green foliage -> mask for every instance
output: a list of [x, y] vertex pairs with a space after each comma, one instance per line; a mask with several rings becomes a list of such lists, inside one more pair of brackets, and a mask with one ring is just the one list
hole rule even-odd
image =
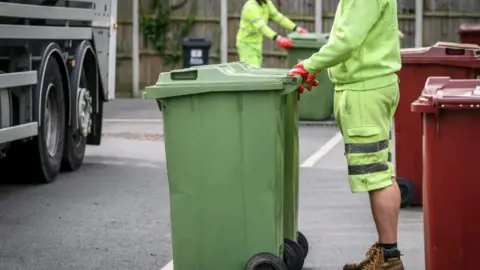
[[[189, 0], [184, 0], [180, 3], [170, 7], [169, 0], [151, 0], [151, 6], [149, 7], [149, 11], [142, 10], [141, 12], [140, 23], [143, 33], [153, 44], [155, 50], [162, 54], [165, 64], [173, 65], [179, 62], [181, 58], [181, 56], [178, 52], [181, 48], [183, 38], [187, 36], [190, 32], [195, 23], [194, 9], [190, 11], [185, 21], [179, 24], [181, 26], [180, 30], [173, 34], [170, 40], [168, 40], [167, 34], [172, 30], [170, 18], [171, 12], [181, 8], [187, 4]], [[166, 44], [169, 43], [171, 51], [166, 51]], [[196, 6], [192, 5], [192, 9]]]
[[170, 8], [168, 0], [153, 0], [150, 8], [151, 12], [147, 12], [144, 10], [141, 11], [140, 24], [142, 28], [144, 34], [147, 38], [153, 42], [154, 48], [158, 51], [163, 51], [165, 44], [166, 37], [166, 33], [168, 29], [170, 21]]

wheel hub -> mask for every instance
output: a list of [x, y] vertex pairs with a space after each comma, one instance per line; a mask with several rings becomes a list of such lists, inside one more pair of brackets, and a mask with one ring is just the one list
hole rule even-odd
[[87, 137], [91, 132], [91, 128], [92, 124], [91, 115], [93, 110], [92, 103], [92, 98], [89, 91], [85, 88], [81, 88], [80, 90], [79, 88], [78, 101], [78, 109], [79, 129], [80, 133], [83, 137]]
[[46, 145], [48, 150], [48, 154], [52, 157], [54, 156], [57, 150], [59, 143], [59, 138], [60, 134], [58, 129], [59, 123], [58, 106], [58, 102], [57, 97], [55, 92], [56, 90], [54, 84], [49, 84], [47, 89], [45, 109], [44, 120], [45, 131]]

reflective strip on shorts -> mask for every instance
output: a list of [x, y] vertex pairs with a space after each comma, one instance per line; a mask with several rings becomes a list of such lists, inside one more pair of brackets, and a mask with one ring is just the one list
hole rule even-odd
[[349, 165], [348, 168], [348, 173], [350, 176], [357, 175], [370, 174], [389, 170], [388, 162], [380, 162], [378, 163], [371, 164], [365, 165]]
[[[382, 140], [377, 142], [369, 143], [345, 143], [345, 154], [367, 154], [376, 153], [389, 148], [389, 140]], [[378, 163], [369, 164], [361, 165], [348, 165], [348, 173], [350, 176], [368, 174], [385, 171], [389, 170], [388, 162], [380, 162]], [[388, 161], [392, 158], [390, 152]]]
[[[390, 151], [388, 154], [388, 162], [391, 162], [392, 160], [392, 154]], [[392, 140], [392, 131], [390, 131], [389, 134], [389, 140]]]
[[370, 143], [346, 143], [345, 146], [345, 152], [348, 154], [362, 154], [379, 152], [379, 151], [387, 149], [389, 145], [389, 140], [383, 140], [378, 142]]

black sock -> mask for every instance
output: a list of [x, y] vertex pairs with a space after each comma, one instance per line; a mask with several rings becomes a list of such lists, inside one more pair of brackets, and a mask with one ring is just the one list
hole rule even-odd
[[379, 247], [380, 247], [386, 250], [397, 249], [397, 243], [389, 244], [379, 243]]
[[400, 251], [398, 250], [397, 243], [389, 244], [387, 244], [379, 243], [379, 247], [383, 249], [384, 251], [384, 258], [385, 262], [396, 260], [398, 260], [400, 257]]

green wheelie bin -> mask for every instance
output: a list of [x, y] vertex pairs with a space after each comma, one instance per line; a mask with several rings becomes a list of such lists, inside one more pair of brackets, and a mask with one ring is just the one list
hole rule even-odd
[[157, 84], [146, 89], [145, 98], [157, 99], [163, 111], [164, 123], [164, 135], [169, 183], [172, 237], [174, 265], [176, 270], [206, 269], [252, 270], [267, 266], [271, 269], [294, 270], [300, 269], [304, 259], [301, 249], [284, 244], [283, 223], [285, 121], [288, 99], [298, 99], [297, 90], [302, 78], [270, 74], [255, 74], [246, 71], [240, 72], [226, 65], [217, 65], [209, 67], [193, 68], [163, 73], [159, 77]]
[[[305, 90], [300, 101], [299, 110], [299, 119], [306, 121], [321, 121], [329, 119], [333, 113], [333, 106], [334, 86], [328, 76], [328, 72], [326, 70], [319, 72], [316, 78], [319, 82], [318, 86], [313, 88], [312, 91]], [[297, 32], [293, 32], [288, 35], [288, 38], [292, 40], [292, 47], [288, 51], [287, 59], [288, 67], [293, 67], [301, 61], [308, 58], [326, 44], [328, 39], [328, 34], [319, 34], [315, 33], [303, 34]]]
[[[299, 151], [298, 122], [299, 118], [298, 111], [298, 98], [288, 98], [286, 103], [287, 109], [284, 116], [285, 132], [285, 142], [284, 159], [285, 163], [284, 172], [284, 232], [285, 242], [291, 245], [291, 241], [297, 242], [302, 249], [305, 257], [307, 256], [309, 247], [307, 239], [298, 229], [299, 190]], [[260, 68], [253, 68], [243, 62], [233, 62], [228, 65], [236, 70], [240, 71], [244, 70], [256, 74], [272, 74], [287, 75], [290, 69]], [[297, 96], [302, 100], [304, 98], [305, 93]]]

